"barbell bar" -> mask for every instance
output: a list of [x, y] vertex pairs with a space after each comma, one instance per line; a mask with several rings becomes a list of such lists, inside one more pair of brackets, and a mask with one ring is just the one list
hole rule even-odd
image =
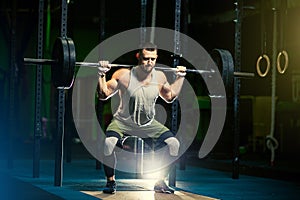
[[[28, 58], [24, 58], [24, 63], [29, 64], [33, 64], [50, 65], [56, 63], [57, 63], [57, 61], [52, 59], [44, 59]], [[99, 63], [85, 62], [75, 62], [76, 67], [77, 66], [88, 67], [96, 67], [100, 66]], [[184, 70], [189, 73], [197, 73], [201, 74], [208, 73], [213, 73], [216, 71], [212, 70], [201, 70], [189, 69]], [[255, 76], [254, 73], [244, 72], [233, 72], [235, 77], [253, 77]], [[110, 63], [112, 64], [107, 64], [111, 67], [131, 67], [135, 65], [120, 64], [116, 64]], [[155, 67], [155, 69], [167, 71], [174, 71], [178, 70], [176, 68], [160, 67]]]
[[[44, 59], [28, 58], [24, 58], [24, 63], [29, 64], [33, 64], [50, 65], [55, 64], [59, 61], [51, 59]], [[99, 67], [100, 65], [99, 63], [87, 62], [75, 62], [76, 67], [77, 66], [86, 67]], [[202, 70], [186, 69], [185, 71], [189, 73], [197, 73], [201, 74], [206, 73], [213, 73], [216, 71], [212, 70]], [[119, 64], [115, 64], [111, 63], [107, 65], [110, 67], [128, 67], [128, 68], [133, 66], [135, 65]], [[176, 68], [162, 67], [156, 66], [155, 69], [166, 71], [174, 71], [178, 70]]]
[[255, 74], [250, 72], [233, 72], [234, 77], [243, 78], [251, 78], [255, 77]]
[[[24, 58], [24, 63], [29, 64], [35, 64], [48, 65], [57, 64], [58, 62], [57, 60], [51, 59], [44, 59], [28, 58]], [[75, 62], [76, 67], [77, 66], [88, 67], [99, 67], [100, 65], [99, 63], [87, 62]], [[110, 63], [112, 64], [107, 64], [111, 67], [131, 67], [135, 65], [118, 64], [114, 64]]]
[[[50, 65], [56, 63], [57, 63], [57, 61], [52, 59], [44, 59], [28, 58], [24, 58], [24, 63], [29, 64], [33, 64]], [[99, 67], [100, 65], [99, 63], [87, 62], [75, 62], [76, 67], [77, 66], [88, 67]], [[184, 70], [189, 73], [197, 73], [201, 74], [208, 73], [213, 73], [216, 71], [212, 70], [201, 70], [189, 69]], [[235, 77], [254, 77], [254, 73], [244, 72], [233, 72]], [[120, 64], [116, 64], [110, 63], [112, 64], [108, 64], [108, 66], [113, 67], [131, 67], [135, 65]], [[174, 68], [165, 67], [161, 67], [157, 66], [159, 67], [155, 67], [155, 69], [167, 71], [175, 71], [178, 69]]]
[[[23, 58], [24, 64], [30, 64], [51, 65], [51, 71], [52, 81], [55, 87], [59, 88], [63, 87], [68, 89], [74, 80], [75, 66], [88, 67], [96, 67], [100, 66], [99, 63], [87, 62], [77, 62], [76, 59], [75, 45], [71, 38], [58, 37], [55, 41], [52, 53], [52, 59], [45, 59], [27, 58]], [[217, 56], [213, 56], [214, 59], [221, 72], [225, 87], [229, 87], [233, 80], [233, 77], [246, 78], [250, 78], [255, 76], [254, 73], [246, 72], [234, 72], [233, 68], [233, 64], [231, 54], [226, 50], [214, 50], [212, 55], [219, 55]], [[186, 72], [190, 73], [209, 74], [215, 73], [215, 70], [206, 70], [186, 69]], [[178, 69], [174, 68], [156, 66], [155, 69], [167, 71], [175, 71]], [[108, 65], [111, 67], [131, 67], [135, 65], [119, 64], [112, 64], [112, 63]]]
[[[250, 72], [233, 72], [233, 76], [235, 77], [242, 78], [250, 78], [255, 77], [255, 74]], [[184, 70], [189, 73], [189, 72], [192, 73], [207, 74], [205, 73], [210, 74], [216, 72], [213, 70], [201, 70], [189, 69]], [[167, 71], [174, 71], [178, 70], [176, 68], [160, 67], [155, 67], [155, 69]]]

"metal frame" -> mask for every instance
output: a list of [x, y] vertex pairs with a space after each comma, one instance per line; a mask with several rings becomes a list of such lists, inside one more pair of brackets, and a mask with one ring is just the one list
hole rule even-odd
[[[181, 0], [176, 0], [175, 5], [175, 15], [174, 34], [174, 52], [173, 67], [177, 67], [178, 66], [180, 61], [179, 59], [181, 54], [180, 37], [180, 28], [181, 8]], [[178, 129], [178, 108], [179, 106], [177, 98], [172, 104], [171, 124], [171, 131], [175, 134], [177, 133]], [[172, 186], [176, 186], [176, 165], [172, 164], [169, 175], [169, 185]]]
[[9, 92], [8, 119], [9, 129], [8, 140], [8, 144], [7, 163], [7, 167], [9, 168], [13, 168], [13, 146], [12, 142], [13, 143], [12, 139], [15, 132], [15, 124], [14, 126], [15, 120], [15, 82], [17, 78], [16, 65], [16, 32], [17, 4], [16, 0], [12, 0], [12, 16], [11, 25], [10, 52], [10, 62], [9, 83]]
[[[34, 178], [38, 178], [40, 174], [40, 139], [42, 135], [42, 126], [41, 115], [42, 93], [42, 80], [43, 72], [42, 65], [37, 65], [36, 68], [35, 94], [35, 119], [34, 126], [35, 124], [34, 133], [34, 143], [33, 164], [33, 176]], [[42, 58], [43, 56], [43, 44], [44, 32], [43, 28], [44, 24], [44, 0], [40, 0], [39, 3], [38, 14], [39, 12], [38, 19], [38, 35], [37, 54], [37, 58]]]
[[[234, 130], [233, 129], [234, 136], [233, 161], [232, 178], [234, 179], [238, 179], [239, 177], [239, 151], [240, 129], [240, 115], [239, 111], [240, 101], [239, 103], [240, 95], [240, 80], [237, 76], [234, 79], [234, 86], [233, 107], [233, 112], [234, 112], [233, 116], [234, 126], [233, 124]], [[243, 11], [243, 0], [237, 0], [236, 5], [236, 10], [235, 37], [235, 55], [234, 53], [235, 61], [235, 66], [234, 70], [238, 72], [241, 71], [241, 49], [242, 35], [241, 31], [242, 27]]]
[[[58, 87], [57, 90], [58, 94], [57, 95], [57, 119], [56, 126], [57, 130], [56, 139], [55, 162], [55, 168], [54, 185], [57, 186], [62, 186], [63, 162], [63, 153], [64, 127], [65, 105], [65, 88], [63, 87]], [[67, 37], [67, 21], [68, 7], [67, 0], [62, 0], [61, 11], [61, 26], [60, 35], [63, 39]]]

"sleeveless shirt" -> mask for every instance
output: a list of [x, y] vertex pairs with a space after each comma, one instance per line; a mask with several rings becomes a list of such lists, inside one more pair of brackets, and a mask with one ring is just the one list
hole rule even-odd
[[117, 111], [114, 115], [115, 118], [121, 121], [128, 123], [133, 123], [139, 126], [146, 126], [150, 124], [153, 120], [155, 116], [155, 103], [159, 95], [158, 85], [155, 74], [155, 69], [152, 70], [151, 75], [151, 81], [146, 85], [138, 81], [136, 73], [136, 66], [130, 72], [130, 79], [128, 87], [124, 94], [120, 98], [120, 104]]

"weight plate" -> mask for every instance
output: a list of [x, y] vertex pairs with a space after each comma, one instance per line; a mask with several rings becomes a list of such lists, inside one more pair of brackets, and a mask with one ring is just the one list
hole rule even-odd
[[66, 81], [68, 84], [69, 87], [72, 83], [74, 78], [76, 61], [76, 56], [75, 45], [72, 39], [70, 38], [66, 38], [67, 40], [69, 52], [69, 70], [67, 74], [66, 75]]
[[70, 39], [59, 37], [55, 40], [55, 41], [52, 53], [52, 59], [56, 61], [52, 66], [51, 70], [52, 78], [53, 83], [55, 87], [69, 87], [71, 84], [73, 79], [74, 69], [76, 61], [74, 61], [76, 56], [75, 53], [75, 49], [73, 41]]
[[227, 94], [229, 96], [233, 94], [234, 72], [234, 65], [233, 58], [231, 54], [228, 50], [220, 49], [213, 49], [212, 53], [211, 54], [212, 58], [215, 62], [218, 67], [220, 72], [222, 75], [223, 83], [224, 83]]

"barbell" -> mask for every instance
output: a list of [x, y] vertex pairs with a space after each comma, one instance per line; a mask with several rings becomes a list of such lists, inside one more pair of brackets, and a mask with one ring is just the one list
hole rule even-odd
[[[75, 66], [86, 67], [98, 67], [100, 63], [82, 62], [76, 62], [76, 54], [74, 42], [71, 38], [57, 37], [54, 43], [52, 54], [52, 59], [23, 58], [24, 64], [28, 64], [51, 65], [51, 78], [53, 83], [55, 87], [59, 88], [63, 87], [64, 88], [70, 87], [74, 79], [75, 70]], [[215, 49], [213, 52], [212, 57], [216, 63], [220, 70], [225, 87], [229, 88], [233, 81], [233, 77], [254, 77], [254, 73], [244, 72], [234, 72], [234, 66], [230, 52], [226, 50]], [[206, 70], [186, 69], [186, 72], [189, 73], [210, 74], [216, 72], [213, 70]], [[156, 66], [155, 69], [169, 71], [173, 71], [177, 69], [173, 68]], [[117, 64], [108, 64], [112, 67], [131, 67], [135, 65]]]
[[[44, 59], [28, 58], [24, 58], [24, 63], [29, 64], [37, 64], [46, 65], [50, 65], [58, 63], [58, 61], [53, 59]], [[99, 67], [100, 65], [99, 63], [89, 62], [75, 62], [75, 66], [88, 67]], [[202, 74], [207, 73], [212, 73], [215, 71], [213, 70], [201, 70], [187, 69], [184, 71], [189, 72]], [[128, 68], [133, 66], [135, 65], [119, 64], [115, 64], [111, 63], [107, 65], [111, 67], [121, 67]], [[166, 67], [162, 67], [156, 66], [155, 69], [166, 71], [175, 71], [178, 69], [174, 68]]]

